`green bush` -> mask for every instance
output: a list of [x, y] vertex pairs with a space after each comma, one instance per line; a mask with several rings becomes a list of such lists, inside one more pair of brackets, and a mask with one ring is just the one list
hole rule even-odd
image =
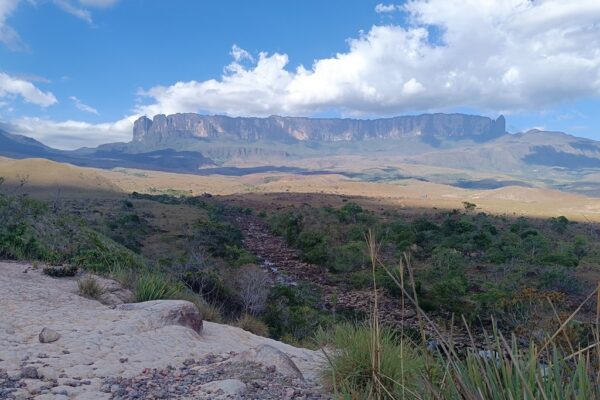
[[286, 336], [290, 336], [299, 341], [312, 337], [317, 329], [322, 326], [328, 326], [331, 322], [330, 316], [319, 311], [316, 306], [319, 296], [312, 290], [306, 287], [275, 286], [270, 293], [263, 319], [267, 324], [272, 337], [278, 339]]
[[359, 215], [363, 213], [363, 208], [359, 205], [355, 203], [349, 202], [340, 208], [337, 212], [337, 216], [340, 222], [347, 223], [357, 223]]
[[563, 266], [555, 266], [551, 267], [546, 267], [539, 276], [539, 287], [542, 289], [558, 291], [565, 293], [574, 294], [578, 293], [581, 289], [581, 285], [577, 279]]
[[566, 217], [562, 216], [558, 216], [560, 217], [555, 217], [550, 219], [550, 225], [553, 230], [558, 233], [564, 233], [568, 227], [569, 221]]
[[305, 261], [319, 265], [323, 265], [327, 263], [329, 259], [329, 246], [327, 242], [327, 239], [323, 233], [312, 231], [302, 231], [297, 238], [295, 242], [296, 246], [302, 251], [302, 256]]
[[367, 261], [366, 246], [364, 242], [354, 241], [334, 248], [332, 251], [332, 256], [331, 269], [335, 272], [345, 272], [355, 270], [365, 266]]

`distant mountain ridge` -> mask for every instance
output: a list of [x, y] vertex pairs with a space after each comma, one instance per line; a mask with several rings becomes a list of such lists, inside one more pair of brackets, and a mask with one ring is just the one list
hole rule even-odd
[[[132, 140], [126, 143], [109, 143], [97, 147], [66, 151], [51, 148], [33, 139], [0, 130], [0, 156], [15, 158], [42, 158], [83, 166], [109, 169], [117, 167], [197, 174], [242, 175], [255, 172], [283, 172], [304, 174], [336, 172], [360, 179], [388, 179], [407, 176], [396, 165], [401, 163], [434, 168], [446, 168], [455, 172], [421, 173], [416, 178], [474, 188], [488, 188], [509, 185], [548, 186], [600, 197], [600, 142], [577, 137], [560, 132], [535, 131], [513, 134], [506, 132], [506, 121], [502, 115], [495, 119], [482, 116], [458, 114], [428, 114], [368, 120], [328, 118], [273, 117], [259, 118], [175, 114], [139, 118], [134, 124]], [[347, 167], [335, 160], [324, 169], [322, 162], [331, 159], [343, 160], [346, 156], [355, 161]], [[363, 165], [375, 166], [380, 172], [362, 172]], [[476, 175], [485, 174], [483, 180]]]
[[495, 120], [487, 117], [461, 114], [427, 114], [367, 120], [356, 119], [316, 118], [271, 116], [266, 118], [213, 116], [185, 113], [187, 114], [156, 115], [152, 120], [144, 116], [135, 121], [133, 131], [133, 142], [157, 144], [183, 138], [214, 139], [225, 138], [246, 141], [268, 140], [332, 142], [347, 141], [359, 141], [373, 139], [399, 139], [417, 137], [427, 143], [435, 143], [440, 140], [454, 140], [469, 139], [477, 142], [488, 141], [506, 134], [506, 122], [502, 115]]

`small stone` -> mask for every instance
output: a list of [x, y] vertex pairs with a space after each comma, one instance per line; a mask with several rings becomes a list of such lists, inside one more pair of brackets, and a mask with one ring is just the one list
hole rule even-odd
[[39, 335], [39, 341], [42, 343], [51, 343], [56, 341], [60, 339], [60, 334], [57, 332], [49, 328], [43, 328]]
[[121, 363], [126, 363], [128, 360], [128, 358], [120, 358], [119, 361]]
[[241, 381], [237, 379], [226, 379], [224, 380], [219, 380], [207, 383], [202, 385], [202, 389], [212, 393], [216, 392], [221, 391], [226, 395], [231, 396], [238, 396], [246, 390], [246, 385]]
[[39, 379], [40, 377], [36, 368], [31, 366], [28, 366], [21, 369], [21, 376], [26, 379]]

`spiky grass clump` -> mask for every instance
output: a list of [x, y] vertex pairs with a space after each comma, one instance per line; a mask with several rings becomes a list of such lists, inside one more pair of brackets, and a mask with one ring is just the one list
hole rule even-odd
[[[449, 361], [449, 378], [444, 382], [429, 382], [425, 398], [444, 399], [477, 399], [504, 400], [523, 399], [527, 400], [548, 399], [600, 399], [600, 384], [595, 376], [596, 370], [589, 359], [580, 354], [567, 359], [556, 349], [552, 349], [549, 365], [539, 361], [537, 350], [533, 345], [527, 352], [520, 351], [514, 343], [512, 349], [501, 355], [496, 352], [494, 357], [482, 357], [476, 354], [470, 354], [464, 359], [454, 358]], [[505, 346], [498, 342], [498, 348]]]
[[135, 294], [136, 301], [140, 302], [173, 298], [181, 291], [181, 285], [176, 284], [160, 273], [154, 272], [149, 272], [151, 273], [144, 274], [139, 277], [135, 286], [134, 294]]
[[[572, 314], [563, 320], [556, 314], [559, 328], [540, 345], [532, 342], [527, 350], [518, 346], [515, 335], [510, 343], [495, 327], [491, 340], [485, 344], [488, 351], [460, 353], [453, 346], [453, 342], [418, 305], [409, 255], [404, 255], [398, 274], [393, 274], [378, 258], [378, 246], [370, 233], [367, 239], [373, 274], [373, 309], [369, 325], [358, 326], [341, 325], [328, 332], [319, 332], [320, 345], [328, 345], [334, 350], [325, 352], [330, 366], [327, 376], [337, 397], [348, 399], [437, 399], [478, 400], [482, 399], [503, 400], [524, 399], [528, 400], [589, 399], [600, 399], [600, 284]], [[398, 286], [402, 294], [401, 308], [405, 307], [405, 299], [417, 312], [422, 339], [433, 335], [439, 343], [439, 352], [430, 352], [424, 344], [417, 344], [404, 337], [402, 328], [397, 335], [380, 325], [375, 276], [375, 268], [382, 268]], [[583, 306], [596, 295], [596, 322], [591, 324], [592, 338], [589, 344], [571, 342], [566, 331]], [[464, 318], [465, 329], [471, 338], [471, 348], [478, 348]], [[568, 344], [567, 349], [559, 343], [559, 336], [564, 336]], [[405, 288], [404, 276], [408, 277], [412, 290]]]
[[373, 398], [376, 391], [375, 385], [380, 384], [383, 388], [383, 393], [388, 392], [394, 396], [408, 395], [416, 391], [425, 370], [424, 359], [415, 351], [413, 346], [406, 343], [389, 329], [381, 328], [378, 340], [380, 351], [378, 370], [381, 382], [373, 382], [373, 366], [372, 362], [373, 354], [373, 333], [369, 325], [353, 325], [349, 323], [337, 325], [332, 329], [327, 331], [322, 330], [317, 333], [317, 340], [321, 345], [336, 349], [328, 355], [331, 369], [324, 376], [331, 386], [345, 396], [364, 399]]

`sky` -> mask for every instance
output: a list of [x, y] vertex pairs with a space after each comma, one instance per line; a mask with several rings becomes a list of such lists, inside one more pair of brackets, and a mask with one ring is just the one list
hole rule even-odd
[[131, 139], [133, 121], [140, 116], [184, 112], [238, 116], [267, 116], [271, 115], [370, 118], [437, 112], [460, 112], [490, 116], [506, 115], [508, 131], [517, 132], [534, 128], [560, 131], [600, 141], [600, 0], [420, 0], [389, 2], [362, 0], [314, 0], [294, 1], [266, 0], [0, 0], [0, 126], [10, 132], [28, 135], [56, 148], [71, 149]]

